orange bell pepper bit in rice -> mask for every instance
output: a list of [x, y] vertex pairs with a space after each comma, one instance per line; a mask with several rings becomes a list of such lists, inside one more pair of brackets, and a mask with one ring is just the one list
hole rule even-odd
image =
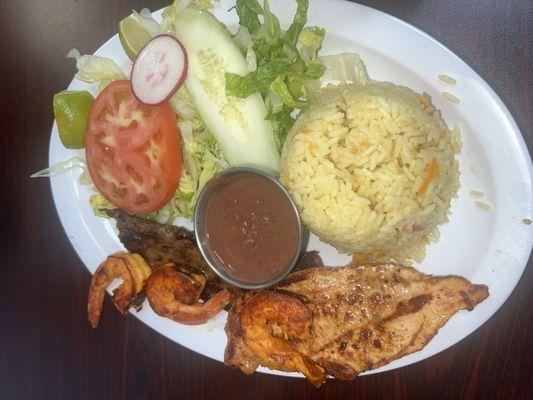
[[434, 157], [431, 162], [431, 163], [426, 166], [425, 170], [427, 174], [419, 189], [417, 190], [416, 194], [419, 195], [423, 195], [426, 191], [432, 181], [438, 177], [440, 173], [440, 167], [438, 163]]

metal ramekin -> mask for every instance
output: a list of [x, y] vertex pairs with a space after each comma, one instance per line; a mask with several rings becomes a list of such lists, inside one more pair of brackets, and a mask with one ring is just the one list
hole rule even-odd
[[[243, 167], [237, 167], [225, 170], [214, 177], [206, 183], [198, 198], [194, 215], [194, 228], [196, 240], [201, 253], [208, 264], [220, 278], [234, 286], [246, 289], [260, 289], [272, 286], [281, 281], [295, 266], [299, 258], [303, 245], [303, 232], [302, 223], [296, 206], [293, 200], [287, 191], [276, 179], [264, 172], [253, 168]], [[251, 283], [233, 278], [223, 269], [212, 255], [207, 242], [207, 237], [205, 227], [206, 213], [207, 205], [215, 187], [222, 184], [233, 177], [243, 173], [259, 175], [273, 183], [277, 186], [290, 202], [296, 216], [298, 233], [298, 239], [297, 248], [294, 256], [281, 272], [272, 279], [264, 282], [256, 283]]]

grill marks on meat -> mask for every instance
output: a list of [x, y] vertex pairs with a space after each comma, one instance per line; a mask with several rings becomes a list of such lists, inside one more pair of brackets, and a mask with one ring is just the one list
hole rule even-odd
[[[448, 320], [454, 314], [460, 310], [471, 310], [488, 296], [487, 286], [472, 284], [463, 278], [455, 276], [436, 277], [425, 275], [410, 267], [389, 264], [383, 265], [335, 268], [318, 268], [292, 273], [276, 289], [306, 300], [306, 306], [314, 313], [311, 328], [312, 336], [297, 344], [298, 350], [330, 375], [340, 379], [352, 379], [361, 372], [382, 366], [403, 356], [422, 349]], [[231, 310], [226, 329], [228, 341], [224, 363], [250, 373], [261, 362], [245, 343], [249, 338], [243, 337], [243, 327], [239, 325], [241, 310], [253, 293], [249, 293]], [[278, 337], [283, 337], [283, 332], [277, 332]]]
[[134, 251], [140, 254], [154, 267], [173, 262], [177, 264], [183, 264], [190, 265], [199, 269], [206, 269], [207, 266], [197, 248], [193, 232], [181, 227], [170, 225], [162, 224], [129, 214], [119, 209], [107, 210], [108, 215], [116, 220], [120, 240], [129, 251]]
[[202, 294], [202, 299], [207, 300], [215, 294], [226, 288], [231, 288], [235, 294], [238, 290], [226, 284], [212, 271], [203, 258], [196, 244], [194, 233], [184, 228], [171, 225], [162, 224], [129, 214], [119, 209], [107, 210], [108, 215], [116, 220], [120, 240], [129, 252], [140, 254], [150, 265], [154, 269], [169, 263], [173, 263], [193, 273], [204, 275], [207, 279], [206, 286]]

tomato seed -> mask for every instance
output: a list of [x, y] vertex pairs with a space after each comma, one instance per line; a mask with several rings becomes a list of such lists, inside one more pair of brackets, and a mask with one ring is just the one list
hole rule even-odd
[[143, 179], [141, 175], [131, 166], [130, 165], [126, 165], [126, 171], [132, 180], [139, 185], [140, 185], [143, 183]]
[[127, 192], [127, 189], [123, 187], [118, 187], [115, 183], [111, 183], [112, 189], [114, 194], [119, 197], [125, 197]]
[[134, 130], [138, 127], [138, 123], [137, 120], [132, 120], [129, 125], [125, 126], [119, 126], [119, 130], [121, 131], [130, 130]]
[[140, 205], [148, 202], [149, 200], [145, 194], [144, 193], [140, 193], [136, 195], [135, 199], [135, 203], [136, 205]]

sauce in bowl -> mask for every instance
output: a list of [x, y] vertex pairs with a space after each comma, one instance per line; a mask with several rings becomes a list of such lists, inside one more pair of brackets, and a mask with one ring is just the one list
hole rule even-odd
[[241, 287], [268, 286], [269, 281], [273, 284], [283, 278], [293, 267], [297, 259], [301, 243], [301, 229], [297, 211], [289, 196], [279, 183], [267, 175], [250, 169], [240, 168], [226, 171], [209, 182], [204, 191], [209, 192], [197, 204], [199, 215], [195, 217], [195, 226], [199, 243], [204, 255], [209, 263], [221, 277]]

